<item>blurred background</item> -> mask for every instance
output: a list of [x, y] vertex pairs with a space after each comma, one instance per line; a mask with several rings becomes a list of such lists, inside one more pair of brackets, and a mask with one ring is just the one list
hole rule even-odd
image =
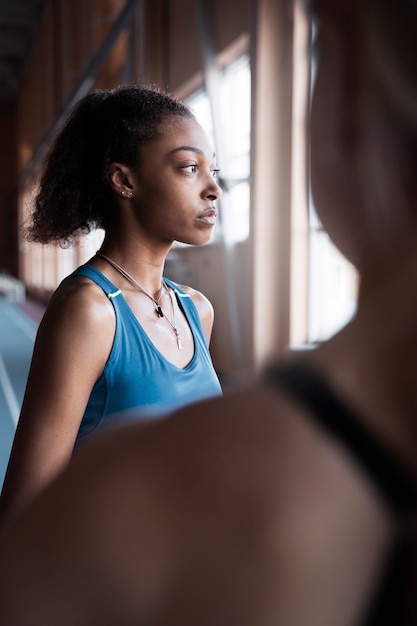
[[355, 311], [357, 278], [354, 270], [332, 245], [317, 219], [309, 190], [307, 120], [311, 82], [315, 74], [307, 56], [311, 30], [297, 0], [45, 0], [0, 0], [0, 473], [1, 485], [20, 408], [37, 326], [52, 292], [64, 277], [95, 253], [101, 242], [102, 232], [92, 233], [75, 248], [44, 247], [23, 241], [20, 229], [36, 188], [43, 159], [73, 104], [93, 88], [109, 88], [129, 82], [155, 83], [184, 99], [213, 138], [224, 196], [219, 204], [220, 219], [211, 243], [201, 248], [175, 244], [167, 260], [166, 276], [204, 291], [215, 307], [215, 321], [211, 349], [213, 360], [225, 388], [241, 384], [269, 358], [289, 348], [303, 349], [333, 334]]

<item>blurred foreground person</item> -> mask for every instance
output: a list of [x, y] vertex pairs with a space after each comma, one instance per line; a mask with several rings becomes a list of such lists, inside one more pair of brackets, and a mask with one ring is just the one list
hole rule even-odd
[[317, 19], [318, 68], [311, 119], [313, 193], [319, 215], [337, 245], [357, 265], [361, 278], [357, 315], [341, 332], [315, 350], [270, 367], [253, 388], [181, 409], [169, 419], [125, 427], [100, 436], [79, 452], [73, 463], [0, 537], [0, 623], [15, 626], [51, 625], [242, 626], [333, 626], [416, 624], [416, 550], [417, 460], [416, 450], [417, 260], [415, 199], [417, 195], [417, 1], [402, 0], [318, 0], [311, 6]]

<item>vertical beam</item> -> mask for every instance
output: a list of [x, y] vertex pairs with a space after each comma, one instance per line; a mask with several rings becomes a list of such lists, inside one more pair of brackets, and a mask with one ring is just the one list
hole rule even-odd
[[289, 343], [290, 313], [290, 258], [291, 212], [292, 96], [292, 66], [293, 16], [291, 0], [257, 0], [255, 79], [254, 142], [252, 214], [253, 294], [254, 317], [253, 324], [253, 359], [255, 369], [269, 358], [281, 352]]
[[146, 72], [142, 78], [147, 82], [154, 83], [164, 88], [169, 88], [168, 54], [170, 54], [169, 29], [170, 10], [171, 4], [170, 0], [145, 0], [144, 21], [146, 38], [144, 43], [145, 59], [142, 67]]
[[307, 52], [310, 35], [310, 27], [309, 22], [300, 0], [296, 0], [294, 16], [293, 77], [293, 109], [292, 174], [291, 241], [290, 334], [290, 342], [292, 346], [299, 346], [305, 344], [307, 340], [308, 318], [308, 276], [309, 230], [308, 207], [308, 169], [307, 165], [308, 151], [307, 119], [309, 107], [310, 93], [310, 64]]

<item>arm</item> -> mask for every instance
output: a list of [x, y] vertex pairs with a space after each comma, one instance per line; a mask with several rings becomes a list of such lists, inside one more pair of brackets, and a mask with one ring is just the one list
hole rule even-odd
[[22, 408], [0, 500], [0, 513], [1, 519], [22, 506], [41, 490], [68, 462], [71, 457], [76, 436], [92, 387], [102, 371], [110, 350], [114, 333], [114, 311], [101, 290], [87, 279], [76, 278], [63, 283], [54, 295], [39, 328], [36, 340]]

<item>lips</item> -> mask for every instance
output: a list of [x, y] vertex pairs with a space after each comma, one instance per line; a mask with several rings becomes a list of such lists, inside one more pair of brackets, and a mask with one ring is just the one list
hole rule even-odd
[[216, 219], [218, 212], [216, 208], [211, 208], [204, 211], [204, 212], [199, 215], [197, 219], [202, 222], [209, 225], [215, 225]]

